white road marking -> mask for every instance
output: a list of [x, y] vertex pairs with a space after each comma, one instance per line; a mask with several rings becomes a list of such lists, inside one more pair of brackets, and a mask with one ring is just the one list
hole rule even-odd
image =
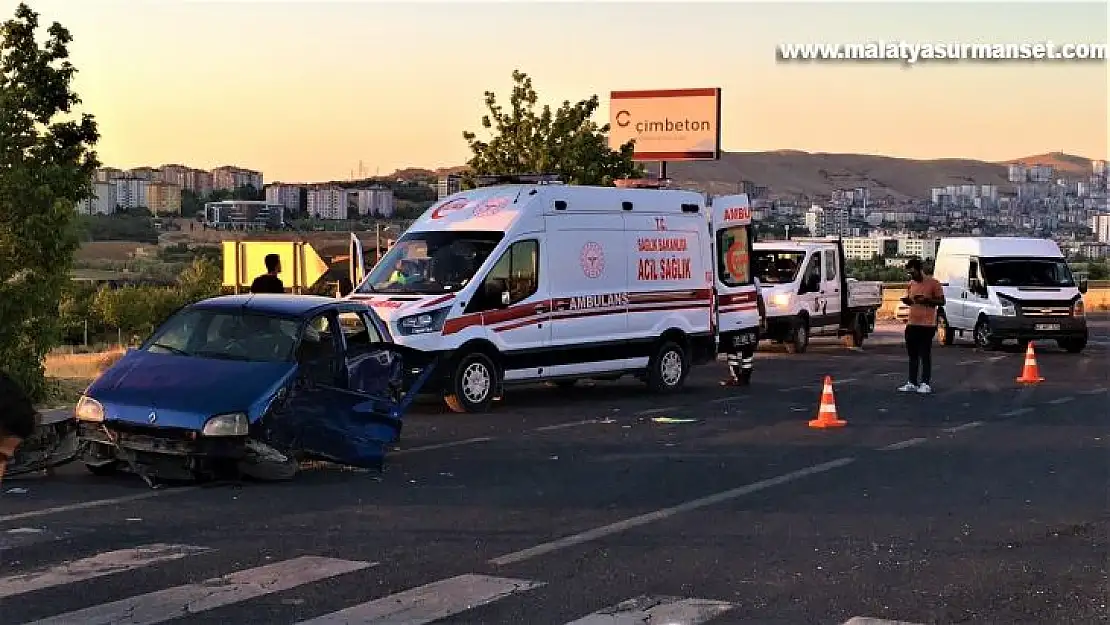
[[927, 442], [928, 438], [914, 438], [898, 442], [879, 448], [880, 451], [891, 451], [903, 449], [915, 446]]
[[1052, 405], [1060, 405], [1068, 403], [1075, 400], [1075, 398], [1071, 396], [1065, 396], [1050, 400], [1045, 403]]
[[963, 366], [977, 364], [981, 364], [983, 361], [979, 359], [967, 359], [959, 361], [955, 364], [958, 366]]
[[734, 499], [810, 476], [846, 466], [856, 460], [852, 457], [845, 457], [755, 482], [744, 486], [714, 494], [589, 530], [491, 559], [490, 564], [501, 566], [519, 562], [576, 545], [585, 543], [687, 512]]
[[669, 406], [658, 408], [648, 409], [637, 412], [634, 416], [645, 416], [659, 414], [668, 412], [672, 412], [681, 409], [678, 407]]
[[1012, 410], [1000, 414], [999, 417], [1013, 417], [1022, 415], [1027, 414], [1034, 411], [1034, 409], [1030, 407], [1024, 407]]
[[374, 563], [310, 556], [304, 556], [268, 565], [236, 572], [222, 577], [166, 589], [92, 607], [44, 619], [28, 625], [153, 625], [301, 586], [378, 565]]
[[105, 499], [82, 502], [0, 516], [0, 524], [8, 522], [69, 512], [96, 508], [166, 496], [182, 494], [197, 491], [199, 487], [191, 486], [185, 487], [161, 490], [147, 491], [137, 494]]
[[494, 602], [509, 596], [544, 585], [540, 582], [470, 574], [466, 574], [432, 583], [302, 622], [296, 625], [422, 625], [450, 617], [476, 607]]
[[726, 602], [697, 599], [686, 599], [675, 597], [655, 597], [641, 596], [617, 604], [568, 623], [565, 625], [700, 625], [732, 609], [733, 605]]
[[993, 362], [998, 362], [1002, 360], [1006, 359], [1009, 357], [1006, 355], [999, 355], [997, 356], [993, 356], [989, 358], [988, 357], [988, 361]]
[[949, 433], [957, 433], [969, 429], [975, 428], [983, 425], [983, 422], [979, 421], [974, 421], [966, 423], [957, 426], [946, 428], [942, 431]]
[[924, 625], [922, 624], [914, 623], [903, 621], [899, 621], [861, 617], [855, 617], [841, 625]]
[[475, 438], [465, 439], [461, 440], [415, 447], [395, 451], [388, 455], [396, 456], [435, 450], [462, 446], [492, 441], [494, 437], [477, 437]]
[[834, 385], [841, 384], [845, 384], [852, 383], [858, 381], [858, 378], [845, 378], [840, 380], [834, 379], [832, 380]]
[[80, 582], [160, 563], [180, 559], [192, 555], [210, 551], [208, 547], [168, 544], [153, 544], [141, 547], [105, 552], [94, 556], [65, 563], [47, 569], [0, 578], [0, 599], [53, 587]]
[[538, 432], [554, 431], [587, 425], [600, 423], [600, 421], [596, 419], [589, 419], [591, 420], [586, 420], [545, 426], [534, 428], [533, 431]]
[[880, 377], [890, 377], [899, 375], [903, 375], [903, 373], [901, 372], [885, 372], [876, 374]]
[[1093, 395], [1097, 394], [1106, 393], [1108, 389], [1105, 387], [1096, 387], [1096, 388], [1080, 391], [1079, 392], [1080, 395]]

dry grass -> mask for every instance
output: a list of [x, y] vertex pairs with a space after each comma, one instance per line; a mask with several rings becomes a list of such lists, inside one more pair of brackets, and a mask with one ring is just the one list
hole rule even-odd
[[121, 261], [126, 261], [132, 258], [138, 249], [144, 247], [158, 247], [151, 244], [146, 244], [128, 241], [99, 241], [82, 243], [74, 258], [80, 261], [102, 260]]
[[109, 351], [79, 354], [62, 354], [56, 353], [48, 355], [45, 361], [46, 376], [52, 378], [63, 380], [90, 380], [96, 378], [105, 370], [117, 361], [125, 352], [121, 349], [114, 349]]

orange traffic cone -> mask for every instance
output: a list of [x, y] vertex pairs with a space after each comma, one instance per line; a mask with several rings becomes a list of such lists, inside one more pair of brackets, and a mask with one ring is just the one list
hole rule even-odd
[[847, 426], [847, 422], [838, 418], [837, 413], [834, 396], [831, 377], [825, 376], [820, 405], [817, 418], [808, 422], [810, 428], [822, 429]]
[[1044, 381], [1045, 378], [1040, 376], [1035, 354], [1033, 342], [1029, 341], [1027, 349], [1022, 374], [1014, 381], [1025, 384], [1034, 384]]

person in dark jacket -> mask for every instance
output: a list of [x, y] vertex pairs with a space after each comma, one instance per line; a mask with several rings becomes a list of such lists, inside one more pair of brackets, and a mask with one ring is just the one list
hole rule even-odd
[[0, 369], [0, 480], [2, 480], [8, 463], [14, 456], [21, 443], [32, 435], [36, 426], [37, 413], [31, 400], [12, 378]]
[[279, 254], [268, 254], [264, 260], [268, 272], [259, 276], [253, 281], [250, 289], [251, 293], [284, 293], [284, 285], [278, 275], [281, 271], [281, 266]]

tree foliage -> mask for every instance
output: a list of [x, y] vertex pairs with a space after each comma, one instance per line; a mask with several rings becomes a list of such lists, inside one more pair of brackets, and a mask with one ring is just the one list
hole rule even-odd
[[498, 102], [494, 92], [485, 91], [485, 104], [490, 112], [481, 119], [482, 127], [494, 135], [487, 141], [478, 140], [476, 132], [465, 131], [463, 135], [473, 155], [468, 164], [472, 174], [482, 175], [543, 173], [556, 173], [568, 184], [611, 186], [614, 180], [641, 177], [644, 169], [633, 160], [633, 142], [628, 142], [615, 152], [608, 144], [609, 123], [599, 127], [591, 118], [600, 104], [597, 94], [573, 104], [567, 101], [554, 111], [546, 104], [537, 112], [538, 96], [528, 75], [515, 69], [512, 75], [514, 83], [507, 112]]
[[71, 34], [59, 23], [52, 23], [42, 44], [35, 38], [40, 16], [21, 2], [13, 18], [0, 25], [0, 330], [0, 362], [33, 398], [41, 398], [46, 390], [42, 362], [44, 356], [60, 339], [59, 307], [78, 244], [75, 205], [91, 195], [91, 177], [99, 163], [92, 147], [100, 137], [94, 119], [87, 114], [73, 120], [73, 108], [81, 102], [70, 86], [77, 69], [67, 60]]

